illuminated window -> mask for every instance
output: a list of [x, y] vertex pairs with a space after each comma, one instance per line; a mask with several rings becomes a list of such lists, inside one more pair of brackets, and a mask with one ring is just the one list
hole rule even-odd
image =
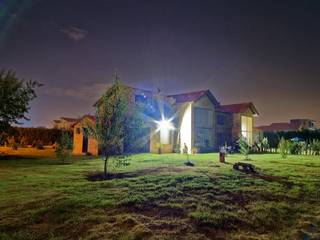
[[253, 121], [252, 117], [242, 116], [241, 117], [241, 135], [247, 140], [249, 144], [252, 144], [253, 138]]

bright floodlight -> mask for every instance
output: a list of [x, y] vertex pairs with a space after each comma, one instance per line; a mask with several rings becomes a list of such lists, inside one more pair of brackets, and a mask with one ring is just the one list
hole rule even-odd
[[170, 119], [161, 118], [163, 119], [159, 121], [154, 121], [156, 122], [158, 126], [156, 132], [160, 132], [160, 143], [163, 144], [169, 144], [170, 142], [170, 130], [173, 130], [174, 128], [174, 127], [171, 121], [172, 121], [172, 118]]
[[171, 119], [163, 119], [159, 121], [156, 121], [157, 125], [158, 125], [158, 129], [156, 130], [160, 131], [163, 131], [170, 130], [174, 129], [174, 127], [171, 121]]

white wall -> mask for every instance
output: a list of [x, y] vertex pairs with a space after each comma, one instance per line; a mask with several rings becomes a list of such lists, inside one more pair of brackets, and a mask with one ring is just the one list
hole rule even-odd
[[181, 142], [180, 147], [180, 151], [183, 152], [184, 146], [184, 144], [186, 144], [188, 148], [188, 152], [191, 153], [192, 149], [192, 103], [189, 103], [184, 112], [182, 115], [182, 118], [180, 128], [180, 138]]

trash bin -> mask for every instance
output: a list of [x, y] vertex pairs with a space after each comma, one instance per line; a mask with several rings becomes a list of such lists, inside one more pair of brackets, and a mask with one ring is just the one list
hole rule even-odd
[[221, 151], [220, 151], [219, 155], [219, 159], [221, 163], [225, 163], [225, 153]]

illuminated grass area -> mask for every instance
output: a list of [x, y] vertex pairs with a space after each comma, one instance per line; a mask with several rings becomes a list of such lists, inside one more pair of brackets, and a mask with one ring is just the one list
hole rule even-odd
[[257, 167], [260, 175], [254, 176], [240, 173], [232, 170], [232, 164], [243, 159], [240, 155], [228, 155], [226, 164], [218, 163], [218, 154], [207, 154], [195, 155], [190, 158], [196, 167], [183, 166], [186, 159], [183, 155], [170, 154], [164, 155], [141, 154], [132, 156], [131, 165], [116, 171], [124, 174], [118, 179], [103, 181], [88, 181], [86, 175], [102, 168], [102, 161], [98, 159], [73, 159], [72, 163], [63, 166], [50, 158], [32, 157], [26, 160], [20, 156], [10, 160], [0, 159], [0, 239], [319, 239], [320, 232], [320, 157], [312, 156], [290, 156], [284, 160], [274, 154], [252, 155], [249, 162]]

